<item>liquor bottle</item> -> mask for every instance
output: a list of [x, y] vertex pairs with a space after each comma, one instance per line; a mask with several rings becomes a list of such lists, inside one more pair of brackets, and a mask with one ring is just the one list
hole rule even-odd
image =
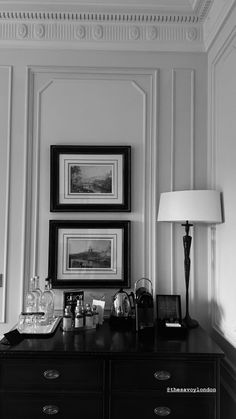
[[95, 305], [92, 306], [93, 320], [93, 324], [97, 329], [99, 322], [99, 314], [97, 310], [97, 306]]
[[30, 280], [29, 289], [27, 293], [26, 292], [25, 303], [25, 311], [28, 313], [36, 312], [37, 310], [37, 301], [36, 296], [34, 292], [34, 282], [32, 277]]
[[64, 312], [63, 319], [63, 323], [62, 327], [63, 331], [71, 331], [72, 329], [72, 315], [71, 311], [70, 306], [66, 306]]
[[85, 317], [85, 327], [88, 328], [93, 328], [93, 314], [91, 309], [91, 305], [90, 304], [86, 304]]
[[34, 276], [35, 288], [36, 292], [37, 291], [39, 295], [40, 298], [42, 294], [42, 290], [40, 289], [39, 282], [39, 276], [35, 275], [37, 276]]
[[75, 328], [80, 328], [84, 326], [84, 312], [83, 307], [80, 303], [80, 300], [78, 300], [77, 303], [77, 305], [75, 309]]
[[39, 306], [40, 300], [42, 293], [42, 291], [40, 289], [38, 284], [39, 278], [38, 276], [33, 276], [35, 277], [31, 278], [32, 286], [32, 293], [34, 294], [35, 298], [35, 307], [36, 311], [39, 311]]
[[46, 324], [48, 324], [52, 323], [54, 315], [54, 295], [51, 289], [51, 283], [48, 277], [45, 280], [45, 287], [40, 299], [39, 308], [39, 310], [45, 313], [45, 320]]

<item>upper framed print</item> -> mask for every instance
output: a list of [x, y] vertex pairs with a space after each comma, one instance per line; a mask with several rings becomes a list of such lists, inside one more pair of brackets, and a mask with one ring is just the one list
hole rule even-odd
[[81, 146], [51, 145], [51, 195], [50, 209], [52, 212], [61, 211], [65, 212], [70, 211], [131, 211], [131, 171], [130, 167], [131, 153], [131, 146]]
[[49, 220], [49, 265], [48, 274], [52, 281], [53, 288], [72, 288], [81, 287], [85, 288], [130, 287], [130, 221], [111, 221], [101, 220], [97, 221], [53, 220]]

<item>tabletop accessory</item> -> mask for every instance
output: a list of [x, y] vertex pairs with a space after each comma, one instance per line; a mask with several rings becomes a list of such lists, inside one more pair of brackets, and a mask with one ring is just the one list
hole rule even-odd
[[152, 327], [154, 326], [154, 312], [153, 291], [152, 282], [147, 278], [139, 278], [135, 283], [134, 289], [135, 297], [135, 303], [136, 325], [136, 331]]
[[112, 299], [110, 322], [111, 327], [119, 329], [128, 329], [132, 328], [133, 321], [134, 315], [134, 296], [133, 291], [129, 294], [121, 288], [118, 292], [116, 292]]

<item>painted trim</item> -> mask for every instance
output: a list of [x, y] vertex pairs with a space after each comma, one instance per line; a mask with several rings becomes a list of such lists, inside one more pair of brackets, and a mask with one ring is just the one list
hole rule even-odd
[[157, 213], [158, 207], [157, 205], [159, 196], [156, 185], [156, 179], [158, 179], [158, 148], [159, 138], [158, 134], [159, 114], [159, 104], [158, 100], [159, 96], [158, 94], [160, 82], [160, 70], [155, 70], [153, 74], [152, 83], [152, 102], [151, 123], [151, 131], [150, 135], [151, 141], [152, 170], [151, 177], [152, 181], [151, 186], [151, 200], [150, 223], [151, 228], [150, 235], [150, 246], [152, 257], [150, 264], [151, 271], [150, 277], [152, 281], [153, 289], [153, 295], [156, 296], [156, 291], [157, 265], [156, 255], [157, 253]]
[[34, 251], [33, 256], [33, 262], [32, 271], [33, 275], [38, 275], [38, 265], [37, 261], [38, 247], [38, 242], [39, 220], [39, 183], [40, 175], [39, 177], [40, 171], [40, 139], [41, 141], [40, 131], [41, 123], [40, 125], [41, 115], [41, 101], [43, 93], [53, 84], [53, 80], [49, 80], [47, 83], [42, 86], [37, 93], [36, 97], [37, 107], [38, 112], [36, 118], [36, 128], [35, 126], [36, 138], [35, 142], [33, 145], [33, 158], [35, 169], [35, 178], [33, 178], [34, 182], [32, 193], [34, 196], [34, 200], [33, 212], [34, 216], [33, 223], [33, 233], [34, 231], [33, 240], [33, 247]]
[[[174, 191], [174, 180], [175, 158], [174, 160], [175, 152], [175, 123], [176, 121], [175, 116], [176, 90], [176, 70], [172, 68], [171, 91], [171, 123], [170, 121], [171, 128], [171, 132], [170, 165], [170, 171], [171, 169], [170, 178], [170, 191]], [[170, 272], [171, 276], [170, 281], [170, 293], [173, 294], [174, 292], [174, 270], [175, 272], [174, 263], [174, 223], [171, 223], [170, 228], [170, 241], [171, 245], [170, 258]]]
[[191, 70], [191, 89], [190, 87], [191, 94], [190, 92], [191, 98], [190, 96], [191, 102], [191, 109], [190, 130], [190, 171], [191, 169], [190, 178], [190, 189], [194, 189], [195, 183], [195, 178], [194, 180], [195, 172], [195, 162], [194, 158], [195, 142], [195, 70]]
[[6, 303], [7, 288], [8, 260], [8, 250], [9, 228], [9, 215], [10, 193], [10, 166], [11, 144], [11, 139], [12, 105], [12, 66], [0, 66], [1, 69], [8, 69], [8, 107], [7, 130], [7, 143], [6, 158], [7, 162], [6, 169], [6, 199], [5, 218], [4, 247], [3, 268], [3, 272], [2, 285], [3, 289], [2, 298], [3, 298], [1, 310], [1, 315], [0, 319], [1, 319], [0, 323], [6, 323], [6, 308], [7, 310]]
[[[143, 240], [146, 245], [144, 249], [143, 256], [143, 276], [145, 277], [149, 274], [147, 274], [149, 262], [149, 255], [147, 243], [147, 228], [146, 224], [147, 216], [147, 209], [146, 205], [147, 199], [147, 192], [146, 194], [147, 188], [147, 184], [145, 166], [144, 164], [143, 177], [143, 181], [142, 179], [143, 187], [143, 217], [145, 221], [144, 222], [142, 226], [142, 230]], [[146, 141], [147, 135], [147, 95], [145, 91], [137, 82], [133, 80], [132, 83], [140, 94], [143, 96], [143, 124], [142, 141], [144, 157], [144, 161], [146, 161], [147, 155], [148, 154]], [[149, 228], [148, 231], [149, 233]]]
[[151, 50], [207, 51], [213, 42], [233, 8], [235, 4], [235, 0], [230, 0], [226, 2], [209, 0], [195, 0], [192, 10], [185, 6], [171, 5], [163, 7], [163, 5], [149, 6], [109, 4], [98, 5], [90, 4], [84, 5], [68, 2], [65, 6], [61, 3], [47, 1], [42, 5], [39, 1], [29, 5], [29, 2], [6, 2], [0, 5], [0, 46], [44, 47], [45, 45], [54, 47], [64, 47], [63, 43], [71, 42], [70, 48], [88, 48], [93, 47], [98, 48], [102, 46], [106, 48], [115, 49], [122, 45], [124, 49], [134, 49], [141, 50], [149, 48]]
[[128, 5], [120, 5], [119, 7], [109, 4], [109, 6], [101, 5], [82, 5], [73, 6], [73, 4], [68, 2], [66, 6], [61, 4], [53, 5], [46, 5], [44, 2], [43, 6], [39, 3], [29, 5], [28, 3], [19, 5], [20, 10], [17, 10], [17, 4], [14, 5], [14, 10], [10, 10], [10, 6], [5, 10], [0, 10], [0, 19], [6, 21], [16, 20], [33, 21], [62, 21], [111, 22], [138, 22], [179, 23], [197, 23], [205, 19], [210, 8], [212, 0], [197, 0], [205, 3], [198, 7], [192, 12], [181, 11], [183, 12], [174, 11], [174, 9], [160, 11], [161, 9], [158, 10], [158, 5], [154, 8], [146, 7], [146, 11], [144, 8], [137, 5], [132, 7]]
[[31, 72], [29, 67], [26, 67], [26, 81], [25, 104], [25, 132], [24, 155], [24, 165], [25, 169], [24, 176], [23, 205], [23, 238], [21, 259], [22, 263], [22, 272], [21, 276], [22, 280], [21, 305], [23, 311], [24, 308], [25, 295], [28, 289], [29, 283], [28, 284], [30, 269], [30, 259], [31, 237], [30, 233], [31, 229], [31, 210], [32, 198], [31, 193], [32, 183], [31, 176], [29, 176], [31, 169], [29, 166], [29, 161], [32, 161], [31, 155], [32, 151], [32, 116], [33, 102], [32, 98], [33, 86], [33, 80]]
[[[194, 189], [195, 183], [195, 161], [194, 159], [195, 155], [194, 150], [195, 152], [195, 70], [191, 70], [190, 75], [191, 78], [190, 83], [190, 97], [191, 105], [190, 113], [191, 111], [190, 122], [190, 189]], [[195, 236], [194, 231], [195, 233], [195, 225], [193, 225], [192, 230], [192, 241], [191, 250], [192, 254], [191, 261], [190, 284], [190, 300], [194, 301], [195, 295], [196, 286], [196, 282], [195, 277], [196, 279], [195, 262], [196, 258], [195, 257], [195, 250], [196, 246]]]
[[147, 50], [163, 50], [204, 51], [203, 41], [202, 24], [208, 13], [211, 6], [212, 0], [197, 0], [196, 5], [191, 13], [187, 8], [180, 10], [174, 6], [163, 8], [163, 6], [149, 7], [135, 5], [131, 7], [127, 4], [118, 6], [112, 5], [75, 5], [75, 3], [59, 4], [35, 3], [31, 5], [27, 2], [19, 4], [0, 5], [0, 46], [37, 47], [49, 47], [60, 48], [69, 43], [71, 49], [82, 48], [95, 48]]
[[0, 20], [0, 46], [39, 47], [52, 46], [56, 48], [60, 48], [69, 43], [71, 49], [85, 48], [89, 48], [93, 47], [97, 48], [106, 47], [110, 49], [116, 49], [120, 46], [125, 49], [129, 49], [146, 50], [147, 48], [152, 50], [180, 48], [182, 50], [189, 50], [196, 49], [198, 52], [204, 50], [202, 42], [202, 28], [200, 24], [189, 21], [173, 22], [168, 23], [168, 20], [161, 21], [154, 19], [124, 19], [114, 18], [110, 20], [100, 21], [88, 20], [80, 21], [75, 18], [70, 20], [60, 20], [54, 19], [41, 22], [24, 20], [14, 21]]

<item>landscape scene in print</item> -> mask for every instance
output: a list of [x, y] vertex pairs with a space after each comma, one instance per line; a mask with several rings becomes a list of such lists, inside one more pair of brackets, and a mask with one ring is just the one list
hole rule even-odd
[[70, 192], [76, 194], [80, 193], [87, 194], [112, 194], [112, 165], [94, 164], [74, 164], [70, 166]]
[[91, 239], [79, 238], [69, 240], [68, 248], [69, 254], [69, 269], [93, 269], [97, 268], [102, 269], [107, 269], [111, 268], [111, 239]]

